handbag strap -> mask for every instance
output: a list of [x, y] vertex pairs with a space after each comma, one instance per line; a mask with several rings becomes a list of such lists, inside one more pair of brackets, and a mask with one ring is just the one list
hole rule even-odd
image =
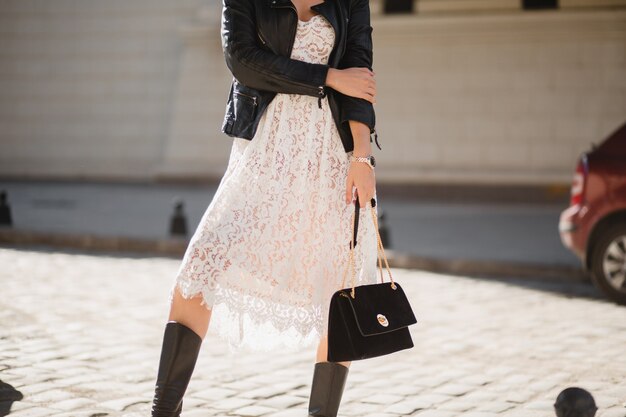
[[[356, 245], [360, 207], [359, 199], [357, 193], [354, 212], [352, 216], [352, 222], [353, 229], [352, 238], [349, 243], [350, 253], [349, 263], [344, 271], [341, 288], [344, 288], [348, 267], [351, 267], [352, 273], [352, 286], [351, 295], [355, 299], [356, 272], [354, 262], [354, 248]], [[396, 289], [397, 287], [393, 279], [379, 232], [379, 228], [375, 209], [376, 201], [373, 197], [370, 202], [371, 206], [371, 211], [377, 242], [377, 257], [380, 274], [381, 283], [384, 283], [384, 277], [382, 269], [381, 253], [385, 262], [385, 266], [388, 273], [392, 289]]]

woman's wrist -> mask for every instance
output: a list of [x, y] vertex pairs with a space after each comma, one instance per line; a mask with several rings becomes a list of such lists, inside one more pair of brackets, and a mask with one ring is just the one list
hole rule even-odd
[[332, 67], [330, 67], [327, 72], [327, 74], [325, 82], [325, 86], [335, 89], [335, 85], [337, 73], [337, 71], [341, 71], [340, 70]]
[[362, 157], [371, 155], [372, 149], [370, 141], [369, 128], [366, 124], [355, 120], [350, 120], [349, 123], [351, 131], [353, 138], [353, 156], [358, 157]]
[[371, 145], [368, 144], [366, 147], [365, 145], [359, 146], [355, 146], [353, 150], [352, 155], [356, 157], [365, 157], [373, 154], [372, 153]]

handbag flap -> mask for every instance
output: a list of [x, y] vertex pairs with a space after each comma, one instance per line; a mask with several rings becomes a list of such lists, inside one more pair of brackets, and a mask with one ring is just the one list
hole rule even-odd
[[360, 332], [364, 336], [370, 336], [394, 331], [416, 323], [417, 322], [408, 300], [402, 288], [397, 282], [395, 283], [396, 289], [393, 289], [390, 282], [383, 283], [355, 286], [355, 299], [350, 296], [351, 288], [340, 290], [347, 299], [350, 305]]

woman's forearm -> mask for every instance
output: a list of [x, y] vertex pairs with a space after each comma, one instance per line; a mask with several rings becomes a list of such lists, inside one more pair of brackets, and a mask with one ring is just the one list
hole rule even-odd
[[370, 128], [364, 123], [354, 120], [349, 120], [349, 123], [353, 138], [354, 142], [354, 148], [353, 155], [358, 157], [359, 156], [366, 156], [370, 155], [372, 151], [371, 147], [370, 136]]
[[224, 0], [222, 12], [222, 27], [221, 31], [222, 45], [226, 64], [234, 77], [244, 85], [256, 89], [281, 93], [304, 94], [314, 96], [318, 96], [326, 78], [329, 65], [303, 61], [276, 54], [260, 46], [256, 24], [254, 20], [254, 2], [247, 0]]

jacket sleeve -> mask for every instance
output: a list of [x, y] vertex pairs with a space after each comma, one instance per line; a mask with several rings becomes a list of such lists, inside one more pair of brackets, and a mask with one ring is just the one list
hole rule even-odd
[[256, 89], [284, 93], [301, 94], [317, 96], [323, 93], [329, 65], [310, 63], [278, 55], [259, 46], [255, 19], [254, 0], [223, 0], [223, 6], [221, 28], [221, 39], [226, 63], [232, 74], [238, 81], [245, 85]]
[[[350, 0], [351, 6], [348, 27], [346, 51], [343, 56], [337, 68], [343, 69], [353, 67], [366, 67], [372, 71], [373, 59], [372, 28], [370, 24], [370, 15], [369, 0]], [[375, 125], [375, 111], [372, 103], [365, 99], [340, 94], [342, 106], [342, 115], [341, 119], [342, 123], [346, 123], [350, 120], [354, 120], [362, 122], [370, 127], [370, 133], [374, 131]]]

